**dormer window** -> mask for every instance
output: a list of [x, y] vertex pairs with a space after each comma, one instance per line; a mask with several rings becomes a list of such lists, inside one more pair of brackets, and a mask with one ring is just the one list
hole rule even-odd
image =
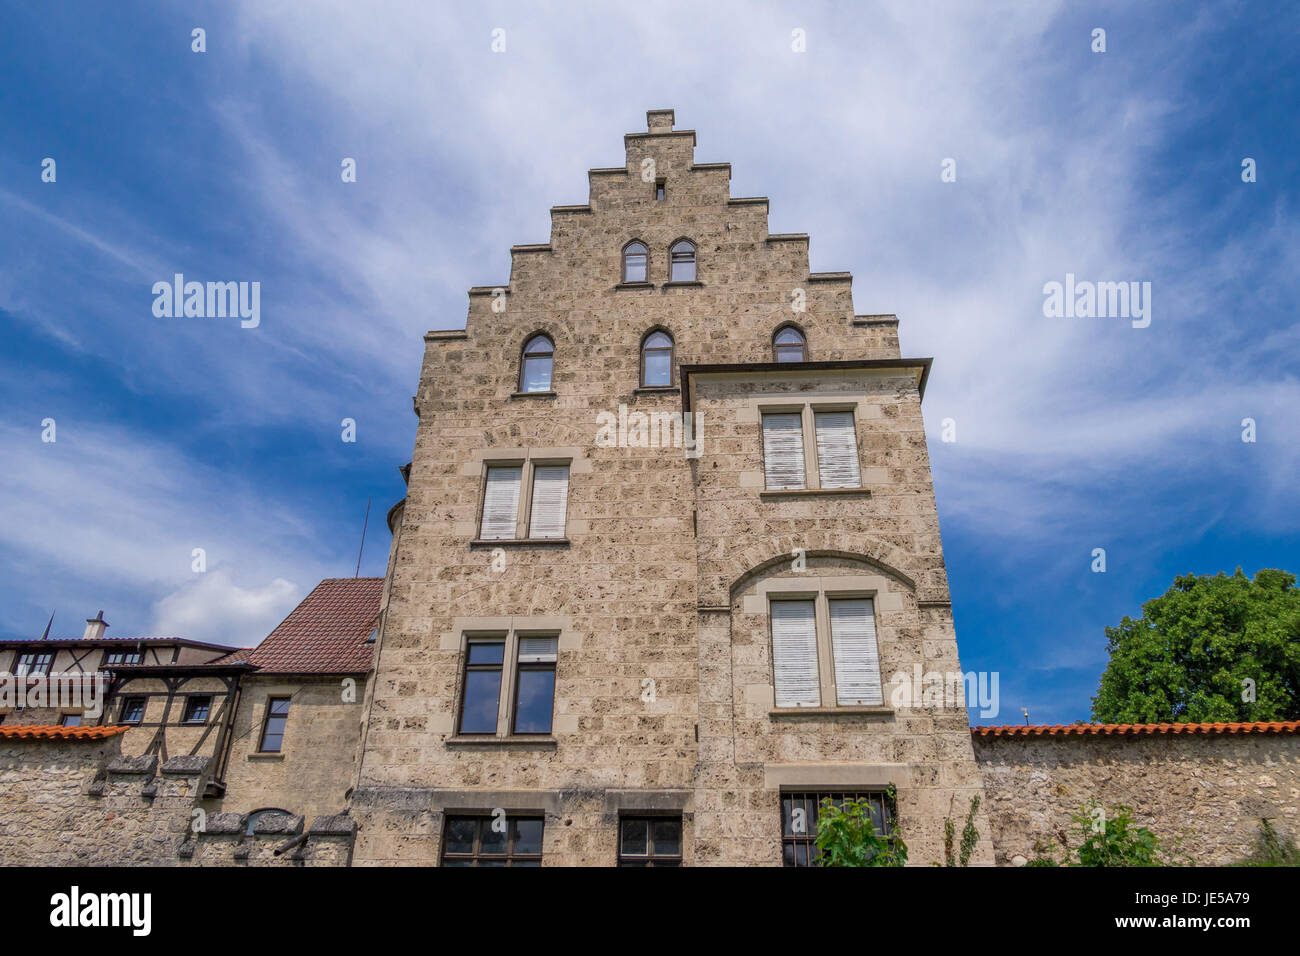
[[794, 326], [786, 326], [778, 330], [773, 340], [776, 362], [806, 362], [806, 340], [802, 332]]
[[547, 392], [551, 391], [553, 366], [554, 346], [550, 338], [542, 333], [529, 339], [524, 348], [522, 360], [519, 391], [522, 393]]
[[670, 254], [670, 282], [677, 282], [696, 281], [696, 246], [688, 240], [680, 240], [671, 247]]
[[623, 256], [623, 282], [647, 282], [648, 250], [644, 244], [635, 240], [624, 247]]

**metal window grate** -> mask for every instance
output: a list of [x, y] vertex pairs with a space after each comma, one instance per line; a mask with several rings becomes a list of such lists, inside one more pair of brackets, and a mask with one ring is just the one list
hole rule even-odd
[[893, 826], [885, 802], [885, 791], [803, 791], [781, 793], [781, 814], [783, 865], [787, 867], [802, 867], [815, 866], [818, 853], [815, 843], [819, 805], [823, 799], [830, 799], [836, 806], [842, 806], [846, 799], [867, 800], [870, 806], [872, 820], [878, 834], [889, 835]]

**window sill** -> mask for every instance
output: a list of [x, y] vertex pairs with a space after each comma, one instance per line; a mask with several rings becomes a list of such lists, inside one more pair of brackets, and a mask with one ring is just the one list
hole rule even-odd
[[634, 389], [634, 394], [654, 394], [658, 393], [671, 394], [680, 394], [680, 386], [640, 386]]
[[248, 754], [247, 759], [251, 761], [281, 761], [285, 759], [285, 754], [282, 752], [258, 752]]
[[637, 281], [635, 282], [620, 282], [614, 286], [614, 290], [629, 290], [650, 289], [654, 289], [654, 284], [649, 281]]
[[566, 538], [486, 539], [475, 539], [470, 542], [470, 547], [529, 547], [550, 546], [566, 548], [570, 546], [570, 539]]
[[895, 713], [893, 707], [881, 706], [802, 707], [794, 708], [774, 708], [769, 713], [769, 719], [779, 719], [793, 717], [811, 717], [824, 718], [847, 717], [893, 717]]
[[703, 287], [704, 283], [699, 280], [682, 280], [678, 281], [673, 281], [665, 282], [662, 287], [665, 289], [672, 288], [699, 287]]
[[871, 497], [870, 489], [858, 487], [854, 488], [797, 489], [787, 489], [765, 490], [759, 492], [760, 498], [771, 498], [836, 495], [848, 496]]
[[536, 392], [514, 392], [509, 396], [511, 400], [522, 398], [532, 399], [541, 398], [557, 398], [557, 393], [553, 391], [540, 391]]
[[503, 737], [488, 735], [457, 735], [446, 739], [446, 747], [456, 749], [467, 749], [490, 748], [555, 749], [558, 742], [555, 737], [547, 735], [514, 735]]

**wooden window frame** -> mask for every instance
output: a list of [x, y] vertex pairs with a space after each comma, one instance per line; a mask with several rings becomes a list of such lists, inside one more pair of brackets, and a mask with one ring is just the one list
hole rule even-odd
[[[624, 245], [620, 253], [620, 282], [624, 284], [638, 284], [650, 282], [650, 248], [648, 243], [634, 238]], [[629, 251], [634, 246], [640, 246], [643, 252], [635, 253], [645, 257], [643, 279], [628, 279], [628, 261]]]
[[[292, 695], [286, 696], [279, 695], [275, 696], [268, 696], [259, 734], [257, 754], [284, 754], [284, 740], [289, 714], [292, 710]], [[283, 717], [284, 725], [279, 735], [280, 739], [280, 747], [276, 750], [265, 750], [267, 732], [272, 716]], [[290, 706], [284, 715], [273, 715], [273, 705], [281, 701], [286, 703]]]
[[[488, 863], [500, 863], [507, 867], [515, 866], [521, 863], [541, 865], [544, 853], [545, 827], [545, 814], [528, 812], [507, 813], [505, 817], [507, 824], [505, 852], [500, 854], [483, 854], [482, 849], [483, 826], [491, 826], [494, 816], [488, 811], [444, 811], [439, 862], [440, 867], [446, 865], [447, 861], [467, 863], [472, 867], [478, 867]], [[472, 851], [468, 853], [448, 853], [448, 831], [453, 821], [473, 820], [475, 827]], [[536, 853], [515, 853], [516, 841], [515, 825], [521, 822], [538, 822], [541, 826], [541, 849]]]
[[[809, 361], [809, 349], [807, 332], [795, 322], [785, 322], [773, 331], [771, 343], [772, 347], [773, 361], [778, 363], [795, 365]], [[794, 344], [782, 344], [778, 345], [777, 340], [778, 336], [787, 329], [792, 330], [800, 336], [801, 341], [799, 347], [803, 356], [797, 361], [783, 361], [780, 357], [780, 348], [793, 348]]]
[[[617, 866], [645, 868], [660, 867], [683, 867], [685, 825], [682, 813], [662, 813], [630, 811], [620, 815], [618, 822], [617, 842]], [[676, 822], [678, 826], [678, 849], [676, 853], [656, 854], [653, 841], [653, 823], [666, 820]], [[624, 824], [628, 822], [645, 823], [647, 853], [643, 855], [625, 853], [622, 840]]]
[[[554, 391], [555, 365], [556, 346], [553, 337], [544, 331], [537, 331], [527, 336], [521, 346], [517, 384], [517, 394], [525, 395], [532, 394], [540, 394], [544, 395]], [[526, 390], [525, 385], [526, 364], [529, 358], [550, 358], [550, 376], [547, 389]], [[550, 346], [549, 351], [541, 351], [529, 352], [527, 347], [539, 338], [545, 339]]]
[[[675, 338], [667, 329], [660, 327], [655, 327], [648, 330], [642, 337], [639, 349], [639, 365], [640, 369], [639, 384], [640, 388], [659, 388], [670, 389], [674, 387], [675, 371]], [[660, 385], [650, 385], [646, 379], [646, 357], [649, 352], [664, 352], [668, 352], [668, 365], [669, 373], [667, 382]], [[662, 334], [668, 338], [670, 345], [666, 348], [661, 346], [647, 347], [646, 343], [656, 334]]]
[[[147, 713], [148, 697], [143, 695], [124, 695], [119, 712], [119, 722], [126, 725], [137, 725], [142, 724]], [[131, 704], [137, 700], [140, 704], [140, 716], [134, 720], [128, 719], [127, 714]]]
[[[456, 728], [456, 736], [472, 739], [548, 738], [554, 734], [555, 703], [558, 695], [560, 631], [550, 628], [541, 629], [522, 627], [508, 630], [469, 631], [462, 633]], [[471, 666], [468, 662], [468, 647], [474, 643], [504, 643], [503, 649], [496, 724], [493, 731], [466, 732], [463, 727], [468, 685], [467, 675]], [[519, 731], [515, 729], [518, 710], [518, 678], [521, 668], [534, 669], [550, 669], [556, 674], [552, 684], [551, 725], [548, 731]], [[552, 662], [529, 662], [522, 665], [519, 660], [519, 641], [525, 637], [550, 638], [556, 640], [556, 660]], [[473, 665], [478, 669], [488, 669], [486, 665]]]
[[[668, 283], [693, 283], [699, 281], [699, 264], [698, 245], [692, 240], [686, 237], [681, 237], [670, 244], [668, 252]], [[675, 266], [678, 260], [676, 249], [684, 244], [690, 247], [691, 252], [689, 261], [692, 266], [692, 276], [688, 279], [676, 279]]]
[[[53, 665], [55, 653], [51, 651], [32, 650], [20, 652], [15, 662], [15, 677], [29, 677], [48, 676]], [[29, 664], [24, 671], [23, 658], [32, 658], [32, 663], [42, 665], [37, 669], [33, 669]]]
[[[206, 725], [210, 719], [215, 694], [196, 693], [186, 695], [180, 721], [182, 725], [201, 726]], [[202, 719], [193, 719], [190, 715], [191, 708], [197, 700], [206, 700]]]

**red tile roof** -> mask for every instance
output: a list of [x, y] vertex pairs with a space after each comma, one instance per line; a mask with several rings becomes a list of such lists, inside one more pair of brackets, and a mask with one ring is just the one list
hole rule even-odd
[[1287, 721], [1269, 722], [1252, 722], [1121, 724], [1106, 724], [971, 726], [972, 735], [982, 737], [1088, 736], [1132, 736], [1162, 734], [1240, 734], [1291, 733], [1300, 732], [1300, 721]]
[[377, 625], [384, 578], [324, 579], [255, 650], [247, 655], [246, 661], [257, 666], [260, 674], [273, 673], [300, 674], [306, 673], [357, 674], [371, 670], [373, 645], [365, 641]]
[[97, 726], [17, 725], [0, 725], [0, 739], [63, 739], [96, 740], [109, 738], [126, 732], [130, 728], [120, 725]]

